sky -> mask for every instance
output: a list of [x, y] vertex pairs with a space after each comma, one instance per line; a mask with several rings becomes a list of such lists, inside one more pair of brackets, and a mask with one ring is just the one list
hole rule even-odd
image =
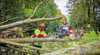
[[65, 7], [68, 1], [69, 0], [54, 0], [54, 4], [55, 2], [58, 7], [58, 9], [60, 9], [63, 15], [64, 14], [68, 19], [68, 12], [64, 12], [67, 10], [69, 10]]

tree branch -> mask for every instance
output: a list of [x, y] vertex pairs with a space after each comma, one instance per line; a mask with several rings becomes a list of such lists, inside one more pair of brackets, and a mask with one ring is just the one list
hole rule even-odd
[[16, 48], [12, 46], [7, 45], [7, 47], [11, 48], [11, 49], [19, 51], [19, 52], [28, 53], [27, 51], [22, 50], [18, 48]]
[[62, 39], [57, 39], [51, 38], [53, 39], [47, 38], [37, 38], [39, 39], [35, 38], [20, 38], [14, 39], [15, 38], [11, 39], [0, 39], [0, 40], [4, 40], [11, 41], [19, 43], [27, 43], [40, 42], [64, 42], [64, 40]]
[[49, 13], [49, 9], [46, 13], [47, 14], [43, 14], [45, 15], [41, 18], [43, 18]]
[[24, 47], [32, 49], [40, 50], [44, 51], [48, 51], [49, 52], [51, 50], [47, 50], [35, 47], [29, 46], [30, 45], [20, 44], [18, 43], [5, 40], [0, 40], [1, 43], [11, 44], [14, 45]]
[[[44, 1], [42, 1], [39, 3], [38, 4], [35, 8], [34, 10], [34, 14], [35, 14], [37, 9]], [[27, 18], [30, 19], [31, 19], [33, 15], [30, 15], [31, 16]]]
[[34, 51], [34, 50], [27, 49], [27, 51], [17, 48], [16, 48], [12, 46], [7, 45], [7, 47], [12, 48], [10, 49], [16, 50], [20, 52], [28, 54], [26, 53], [32, 53], [36, 54]]
[[45, 2], [43, 1], [42, 1], [35, 7], [34, 12], [35, 13], [38, 7], [43, 3]]
[[9, 20], [13, 20], [19, 18], [23, 18], [21, 17], [15, 17], [13, 18], [12, 18], [0, 23], [0, 25], [1, 25], [9, 21]]
[[46, 21], [50, 21], [60, 19], [63, 17], [61, 15], [61, 17], [49, 18], [42, 18], [38, 19], [40, 18], [36, 19], [28, 19], [21, 21], [20, 21], [10, 24], [0, 26], [0, 30], [2, 30], [14, 27], [24, 24], [33, 23], [33, 22]]

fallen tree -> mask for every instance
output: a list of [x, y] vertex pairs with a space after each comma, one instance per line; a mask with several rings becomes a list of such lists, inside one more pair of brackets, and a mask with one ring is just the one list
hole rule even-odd
[[0, 43], [2, 43], [14, 45], [23, 47], [33, 49], [45, 51], [50, 52], [50, 50], [46, 50], [41, 48], [34, 47], [27, 45], [18, 43], [5, 40], [0, 40]]
[[39, 42], [64, 42], [64, 40], [62, 39], [56, 39], [44, 38], [37, 38], [39, 39], [33, 38], [35, 39], [31, 38], [14, 38], [16, 39], [12, 38], [14, 39], [0, 39], [0, 40], [4, 40], [9, 41], [20, 43], [26, 43]]
[[10, 24], [0, 26], [0, 30], [4, 30], [7, 29], [18, 26], [24, 24], [33, 23], [33, 22], [46, 21], [50, 21], [60, 19], [63, 17], [56, 17], [54, 18], [44, 18], [32, 19], [28, 19], [20, 21]]

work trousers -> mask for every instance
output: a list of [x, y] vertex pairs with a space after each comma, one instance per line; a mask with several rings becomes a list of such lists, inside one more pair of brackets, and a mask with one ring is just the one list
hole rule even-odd
[[[36, 47], [41, 48], [41, 46], [34, 45], [32, 44], [33, 47]], [[37, 50], [37, 54], [40, 55], [40, 50]]]

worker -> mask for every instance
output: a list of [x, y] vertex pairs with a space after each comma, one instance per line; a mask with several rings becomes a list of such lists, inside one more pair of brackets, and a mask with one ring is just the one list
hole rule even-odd
[[[45, 28], [45, 24], [41, 23], [39, 26], [39, 29], [36, 29], [34, 33], [34, 38], [43, 38], [47, 37], [46, 33], [44, 32]], [[36, 42], [31, 44], [33, 45], [31, 46], [41, 48], [42, 47], [42, 43], [40, 42]], [[37, 54], [40, 55], [40, 51], [38, 50], [37, 49]]]
[[75, 32], [75, 37], [79, 36], [78, 35], [78, 29], [76, 27]]
[[72, 30], [70, 30], [69, 38], [70, 37], [72, 40], [74, 38], [74, 34]]
[[83, 38], [82, 37], [84, 34], [84, 30], [82, 28], [80, 31], [79, 38]]

